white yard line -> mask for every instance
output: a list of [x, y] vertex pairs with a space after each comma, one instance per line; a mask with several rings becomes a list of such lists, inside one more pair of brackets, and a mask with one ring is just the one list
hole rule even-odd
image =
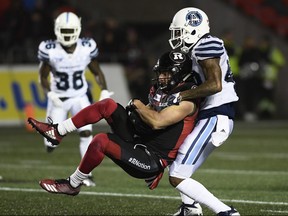
[[[241, 175], [281, 175], [283, 176], [288, 175], [288, 172], [282, 171], [270, 171], [250, 170], [239, 170], [219, 169], [201, 169], [197, 170], [197, 173], [202, 173], [215, 174], [213, 173], [219, 174], [223, 174], [228, 175], [226, 174], [236, 175], [234, 174]], [[76, 167], [74, 166], [67, 166], [69, 165], [62, 166], [56, 165], [58, 166], [44, 164], [37, 166], [34, 165], [36, 164], [30, 164], [25, 163], [21, 164], [0, 164], [0, 167], [12, 169], [19, 169], [20, 166], [22, 170], [23, 169], [29, 169], [34, 168], [32, 169], [51, 170], [63, 170], [72, 169]], [[124, 171], [120, 168], [115, 166], [100, 166], [96, 168], [96, 170], [107, 171], [118, 171], [122, 172]]]
[[284, 211], [274, 210], [268, 210], [262, 209], [259, 211], [264, 212], [266, 212], [279, 214], [283, 214], [287, 215], [288, 213], [288, 211]]
[[[135, 194], [128, 194], [120, 193], [100, 192], [91, 192], [84, 191], [80, 192], [80, 195], [85, 195], [100, 196], [104, 196], [123, 197], [150, 198], [159, 199], [163, 199], [180, 200], [180, 197], [176, 196], [159, 196], [155, 195]], [[262, 201], [242, 200], [237, 200], [231, 199], [233, 200], [224, 199], [220, 199], [225, 202], [240, 203], [250, 204], [269, 205], [273, 205], [288, 206], [288, 202], [268, 202]], [[0, 187], [0, 191], [9, 191], [28, 192], [34, 192], [38, 193], [39, 192], [43, 192], [48, 193], [43, 190], [38, 189], [20, 188], [4, 187]]]

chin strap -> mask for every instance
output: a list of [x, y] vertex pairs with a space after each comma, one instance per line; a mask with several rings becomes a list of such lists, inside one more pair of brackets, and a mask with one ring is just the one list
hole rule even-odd
[[181, 49], [182, 52], [186, 54], [189, 52], [189, 48], [187, 46], [183, 46]]

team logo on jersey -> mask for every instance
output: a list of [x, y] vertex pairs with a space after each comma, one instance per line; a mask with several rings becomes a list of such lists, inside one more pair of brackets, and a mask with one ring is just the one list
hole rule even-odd
[[184, 55], [182, 52], [178, 52], [172, 51], [172, 53], [171, 51], [169, 55], [170, 59], [171, 59], [176, 63], [183, 63], [186, 59], [185, 53]]
[[188, 24], [194, 27], [199, 26], [202, 22], [203, 19], [201, 14], [197, 11], [191, 11], [186, 15], [186, 19], [187, 23]]

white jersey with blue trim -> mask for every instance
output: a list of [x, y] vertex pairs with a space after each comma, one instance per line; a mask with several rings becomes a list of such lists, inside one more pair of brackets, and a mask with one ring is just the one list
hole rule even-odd
[[85, 76], [85, 71], [87, 66], [91, 61], [91, 59], [98, 57], [98, 50], [96, 42], [90, 38], [79, 38], [75, 49], [73, 53], [67, 53], [63, 48], [60, 43], [55, 40], [42, 41], [39, 46], [38, 53], [38, 58], [40, 61], [47, 62], [51, 66], [50, 79], [50, 85], [51, 91], [56, 92], [61, 97], [72, 97], [81, 96], [86, 94], [88, 86]]
[[220, 58], [220, 62], [219, 62], [222, 74], [222, 91], [207, 97], [206, 98], [201, 105], [200, 110], [204, 110], [220, 106], [229, 103], [237, 101], [239, 99], [234, 88], [235, 83], [233, 79], [233, 75], [229, 63], [229, 58], [225, 49], [224, 44], [222, 40], [216, 37], [211, 36], [210, 34], [205, 37], [201, 38], [193, 48], [192, 47], [191, 53], [193, 64], [193, 71], [197, 72], [200, 76], [203, 83], [205, 80], [204, 74], [202, 68], [197, 61], [213, 58]]

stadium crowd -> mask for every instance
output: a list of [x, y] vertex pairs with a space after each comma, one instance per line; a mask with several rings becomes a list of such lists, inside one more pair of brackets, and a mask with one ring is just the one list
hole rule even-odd
[[[83, 14], [65, 0], [53, 1], [39, 0], [40, 1], [26, 0], [2, 0], [0, 7], [0, 24], [2, 28], [0, 35], [0, 64], [33, 64], [37, 63], [37, 52], [38, 46], [41, 41], [55, 37], [53, 30], [54, 20], [60, 12], [71, 11], [80, 15], [84, 20], [82, 28], [82, 36], [95, 38], [99, 48], [100, 54], [98, 59], [100, 63], [119, 63], [124, 66], [131, 96], [136, 98], [140, 98], [145, 104], [151, 78], [146, 71], [150, 71], [153, 65], [153, 59], [166, 48], [167, 44], [162, 41], [162, 46], [156, 43], [151, 41], [151, 37], [145, 35], [145, 28], [134, 25], [124, 24], [111, 17], [106, 18], [102, 23], [94, 19], [89, 19], [89, 15]], [[276, 110], [274, 98], [277, 81], [278, 73], [286, 62], [280, 50], [274, 46], [270, 39], [264, 35], [262, 39], [256, 39], [248, 35], [243, 41], [243, 44], [235, 44], [231, 30], [224, 30], [222, 37], [225, 42], [230, 58], [232, 58], [231, 65], [237, 83], [236, 87], [240, 97], [240, 101], [237, 107], [237, 113], [238, 119], [249, 121], [254, 121], [260, 119], [270, 119], [274, 117]], [[162, 29], [167, 29], [166, 25], [159, 28], [154, 28], [153, 34], [160, 37], [153, 37], [154, 41], [161, 37]], [[158, 53], [155, 53], [156, 48]]]

